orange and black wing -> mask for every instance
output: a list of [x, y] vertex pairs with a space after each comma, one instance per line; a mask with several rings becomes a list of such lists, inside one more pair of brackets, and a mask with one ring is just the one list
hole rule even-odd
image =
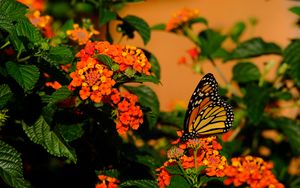
[[185, 140], [192, 138], [221, 133], [228, 131], [232, 125], [234, 116], [231, 106], [219, 96], [218, 91], [218, 84], [212, 74], [208, 73], [202, 78], [196, 88], [191, 97], [185, 117], [184, 124], [184, 134], [182, 139]]

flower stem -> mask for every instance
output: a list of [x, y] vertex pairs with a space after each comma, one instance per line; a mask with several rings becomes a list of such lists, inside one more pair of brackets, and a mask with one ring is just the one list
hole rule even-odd
[[186, 36], [194, 43], [198, 46], [202, 46], [200, 45], [201, 43], [199, 39], [192, 31], [192, 30], [185, 25], [183, 26], [182, 27], [183, 31]]
[[226, 86], [228, 89], [229, 90], [235, 95], [238, 96], [238, 92], [234, 89], [226, 78], [225, 76], [218, 66], [217, 66], [212, 57], [208, 56], [208, 58], [212, 64], [213, 66], [219, 74], [224, 82]]
[[9, 45], [10, 43], [10, 41], [8, 41], [0, 47], [0, 49], [2, 49]]
[[178, 165], [183, 174], [184, 178], [187, 180], [190, 185], [193, 185], [193, 183], [189, 177], [186, 173], [186, 172], [183, 168], [180, 160], [177, 160]]

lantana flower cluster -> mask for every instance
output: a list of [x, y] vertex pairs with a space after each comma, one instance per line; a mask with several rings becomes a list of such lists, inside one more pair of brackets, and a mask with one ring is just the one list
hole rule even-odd
[[[187, 53], [191, 59], [193, 63], [197, 63], [198, 59], [200, 53], [198, 48], [194, 47], [189, 49], [188, 48]], [[178, 59], [178, 64], [186, 64], [187, 62], [187, 60], [185, 56], [183, 56]]]
[[233, 158], [231, 160], [231, 165], [227, 166], [224, 171], [226, 176], [228, 177], [224, 182], [225, 185], [229, 185], [233, 184], [236, 187], [246, 184], [252, 188], [262, 188], [266, 187], [273, 188], [282, 188], [285, 186], [279, 182], [278, 181], [275, 176], [272, 172], [271, 170], [273, 167], [273, 163], [269, 162], [265, 162], [262, 158], [258, 157], [248, 156], [243, 156], [245, 157], [241, 157]]
[[262, 158], [250, 156], [239, 157], [231, 159], [231, 164], [228, 164], [226, 157], [219, 154], [222, 147], [217, 141], [215, 136], [208, 137], [191, 139], [184, 143], [181, 143], [177, 146], [172, 147], [167, 153], [169, 160], [165, 162], [163, 166], [157, 169], [156, 169], [158, 178], [157, 178], [159, 187], [161, 188], [169, 186], [174, 175], [178, 176], [178, 174], [170, 174], [167, 169], [173, 166], [178, 166], [182, 171], [182, 176], [186, 179], [194, 179], [188, 183], [195, 185], [201, 181], [201, 176], [216, 177], [225, 177], [224, 185], [233, 185], [237, 187], [244, 185], [248, 185], [252, 188], [284, 188], [284, 185], [278, 181], [272, 172], [273, 164], [270, 162], [265, 162]]
[[[136, 71], [136, 74], [141, 74], [150, 75], [150, 71], [151, 65], [142, 50], [135, 47], [129, 46], [114, 45], [104, 41], [98, 42], [88, 42], [84, 48], [75, 55], [79, 60], [76, 65], [76, 70], [70, 73], [71, 81], [68, 87], [72, 90], [79, 89], [79, 95], [82, 100], [90, 100], [96, 103], [107, 103], [111, 105], [115, 108], [116, 122], [116, 128], [119, 134], [124, 134], [130, 129], [135, 130], [139, 128], [139, 125], [143, 123], [143, 114], [139, 105], [137, 104], [138, 100], [137, 96], [128, 92], [120, 92], [116, 86], [117, 81], [114, 78], [121, 75], [125, 76], [124, 72], [128, 69]], [[107, 55], [114, 63], [113, 68], [97, 59], [97, 55]]]
[[95, 187], [96, 188], [117, 188], [119, 183], [121, 182], [116, 178], [104, 175], [99, 175], [98, 178], [100, 181], [100, 183], [97, 183]]
[[17, 0], [21, 3], [29, 7], [29, 12], [27, 15], [28, 18], [31, 23], [36, 27], [41, 30], [45, 37], [50, 38], [54, 36], [54, 34], [52, 30], [52, 17], [48, 15], [42, 15], [43, 12], [45, 8], [45, 1], [43, 0]]
[[227, 159], [218, 152], [223, 148], [216, 140], [215, 136], [210, 137], [193, 139], [189, 140], [185, 143], [181, 144], [177, 147], [175, 146], [168, 151], [168, 155], [169, 159], [163, 166], [157, 169], [158, 175], [158, 184], [160, 188], [169, 186], [172, 175], [167, 171], [166, 167], [174, 165], [179, 165], [186, 172], [182, 172], [186, 173], [187, 169], [197, 173], [200, 167], [207, 167], [200, 173], [208, 176], [225, 177], [224, 169], [227, 164]]
[[88, 98], [97, 103], [101, 101], [104, 96], [106, 96], [110, 95], [112, 88], [115, 84], [116, 82], [111, 78], [114, 72], [110, 70], [104, 65], [95, 59], [91, 57], [87, 58], [89, 59], [78, 61], [76, 67], [76, 71], [71, 73], [70, 76], [72, 80], [70, 84], [71, 88], [81, 87], [79, 93], [82, 100], [86, 100]]
[[199, 15], [199, 11], [196, 9], [183, 8], [174, 14], [168, 22], [166, 26], [165, 30], [168, 31], [174, 30], [178, 28], [184, 24], [188, 23], [191, 19], [197, 18]]
[[[113, 78], [114, 74], [122, 72], [129, 68], [141, 73], [148, 75], [150, 74], [151, 65], [143, 52], [139, 48], [117, 45], [113, 45], [106, 41], [102, 41], [98, 42], [88, 42], [84, 49], [83, 49], [77, 53], [76, 57], [80, 58], [80, 60], [76, 66], [76, 70], [70, 74], [72, 80], [69, 86], [72, 89], [79, 88], [79, 93], [82, 100], [85, 100], [89, 98], [93, 101], [97, 103], [101, 102], [103, 97], [108, 96], [111, 94], [112, 89], [116, 82]], [[111, 58], [120, 68], [114, 71], [113, 71], [105, 64], [96, 59], [95, 55], [105, 55]]]
[[[91, 24], [84, 24], [88, 26], [84, 27], [80, 27], [79, 24], [73, 24], [73, 29], [71, 30], [67, 30], [66, 33], [70, 39], [78, 43], [79, 45], [83, 45], [90, 41], [90, 38], [94, 35], [98, 35], [100, 32], [94, 29], [93, 25]], [[85, 22], [87, 22], [86, 20]]]
[[138, 126], [143, 123], [143, 115], [142, 111], [138, 105], [137, 104], [138, 100], [137, 96], [128, 92], [120, 92], [114, 88], [112, 96], [111, 94], [111, 100], [113, 103], [113, 105], [117, 106], [116, 114], [117, 116], [116, 120], [117, 124], [116, 123], [116, 128], [119, 134], [122, 135], [127, 132], [130, 128], [134, 130], [136, 130], [140, 127]]

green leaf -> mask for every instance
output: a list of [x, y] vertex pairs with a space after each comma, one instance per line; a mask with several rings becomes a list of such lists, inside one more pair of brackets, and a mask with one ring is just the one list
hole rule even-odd
[[25, 16], [27, 12], [27, 10], [26, 6], [13, 0], [1, 0], [0, 3], [0, 29], [7, 31], [9, 34], [9, 38], [11, 43], [12, 43], [16, 50], [20, 52], [24, 50], [26, 45], [27, 46], [32, 45], [31, 43], [37, 43], [41, 42], [43, 38], [42, 37], [38, 30], [31, 24]]
[[40, 116], [38, 120], [31, 126], [29, 126], [24, 122], [22, 122], [23, 129], [28, 137], [29, 137], [31, 141], [44, 147], [47, 151], [49, 153], [55, 156], [60, 157], [66, 157], [75, 163], [76, 163], [77, 160], [75, 152], [66, 145], [63, 141], [63, 140], [58, 137], [54, 132], [50, 130], [50, 127], [42, 116]]
[[272, 93], [272, 97], [278, 100], [290, 100], [294, 97], [293, 96], [289, 91], [274, 91], [276, 92]]
[[169, 184], [168, 188], [176, 188], [180, 187], [184, 188], [188, 188], [192, 187], [183, 176], [176, 175], [171, 177], [170, 186]]
[[38, 68], [36, 66], [32, 65], [21, 65], [10, 61], [6, 63], [6, 68], [9, 75], [16, 80], [19, 85], [26, 91], [33, 89], [39, 78], [40, 73]]
[[139, 99], [139, 103], [144, 107], [151, 109], [151, 111], [146, 113], [145, 115], [151, 129], [152, 128], [156, 125], [159, 113], [159, 101], [157, 96], [154, 91], [150, 88], [144, 85], [140, 85], [142, 86], [135, 87], [129, 86], [125, 86], [126, 89], [133, 93], [137, 95]]
[[154, 30], [159, 30], [164, 31], [166, 27], [166, 24], [158, 24], [151, 26], [151, 28], [149, 29]]
[[215, 31], [211, 29], [208, 29], [201, 32], [198, 37], [199, 41], [200, 41], [201, 55], [207, 57], [213, 57], [215, 52], [219, 49], [220, 49], [223, 42], [226, 38], [226, 37]]
[[257, 66], [254, 64], [250, 62], [238, 62], [233, 68], [233, 80], [238, 81], [236, 82], [242, 83], [259, 80], [259, 79], [261, 75]]
[[265, 88], [258, 87], [257, 85], [251, 85], [246, 88], [246, 94], [244, 98], [244, 103], [246, 104], [247, 108], [248, 118], [249, 116], [250, 122], [251, 122], [255, 124], [259, 124], [257, 123], [261, 120], [264, 110], [264, 109], [269, 100], [270, 96], [268, 95], [270, 94], [269, 89]]
[[42, 57], [42, 58], [51, 63], [58, 65], [63, 65], [68, 64], [73, 62], [74, 56], [71, 50], [66, 46], [58, 46], [54, 47], [51, 47], [48, 53], [44, 54]]
[[296, 6], [292, 7], [288, 10], [295, 14], [299, 16], [300, 16], [300, 7]]
[[156, 160], [153, 156], [147, 155], [136, 155], [136, 157], [135, 161], [139, 163], [149, 167], [153, 169], [160, 165], [157, 159]]
[[129, 81], [133, 82], [137, 82], [141, 83], [146, 82], [151, 82], [157, 84], [161, 82], [157, 79], [158, 78], [152, 75], [146, 76], [148, 75], [134, 75], [134, 79]]
[[65, 22], [60, 29], [62, 32], [66, 32], [68, 30], [73, 30], [73, 28], [74, 20], [69, 20]]
[[240, 37], [243, 33], [246, 27], [245, 23], [243, 22], [237, 22], [233, 27], [231, 30], [230, 35], [231, 39], [235, 42], [238, 42]]
[[[287, 136], [289, 144], [291, 145], [292, 150], [295, 155], [299, 155], [300, 154], [300, 150], [299, 146], [300, 142], [300, 126], [296, 121], [285, 118], [277, 120], [279, 125], [281, 130], [282, 130], [283, 134]], [[282, 124], [279, 124], [280, 123]]]
[[12, 96], [13, 94], [10, 89], [8, 85], [4, 84], [2, 85], [0, 85], [0, 109], [1, 109], [5, 106]]
[[[14, 29], [17, 33], [17, 35], [21, 38], [25, 38], [31, 42], [34, 43], [40, 43], [44, 41], [42, 36], [37, 28], [33, 25], [26, 19], [22, 20], [19, 20]], [[24, 41], [25, 43], [28, 41]]]
[[286, 118], [281, 117], [279, 118], [268, 118], [267, 121], [264, 122], [273, 128], [282, 130], [280, 132], [284, 134], [288, 139], [288, 142], [290, 145], [294, 154], [296, 155], [300, 155], [300, 146], [299, 148], [300, 141], [300, 125], [294, 120], [293, 120]]
[[183, 127], [182, 126], [184, 122], [185, 109], [181, 109], [183, 110], [176, 110], [169, 112], [160, 112], [159, 117], [159, 122], [163, 124], [177, 125], [175, 126], [179, 127]]
[[112, 20], [116, 19], [117, 16], [116, 13], [111, 11], [107, 9], [101, 9], [100, 13], [99, 14], [99, 20], [100, 26], [101, 26], [111, 21]]
[[208, 22], [205, 18], [201, 17], [196, 17], [198, 18], [194, 18], [190, 20], [189, 21], [190, 26], [191, 25], [197, 23], [202, 23], [206, 25], [207, 27], [208, 23]]
[[25, 15], [27, 11], [27, 10], [26, 6], [13, 0], [0, 0], [0, 28], [10, 33], [12, 32], [15, 26], [16, 22], [17, 21], [21, 19], [25, 19]]
[[129, 15], [123, 18], [123, 19], [126, 23], [132, 27], [139, 33], [142, 38], [145, 45], [149, 42], [150, 38], [151, 32], [149, 25], [142, 19], [138, 17], [131, 15]]
[[71, 142], [79, 138], [83, 135], [84, 131], [82, 127], [84, 125], [82, 124], [73, 124], [69, 125], [59, 125], [58, 128], [59, 132], [66, 142]]
[[298, 85], [300, 85], [300, 62], [300, 40], [293, 40], [287, 47], [284, 51], [283, 54], [283, 62], [287, 64], [288, 64], [289, 68], [288, 67], [287, 74], [289, 75], [293, 78]]
[[238, 45], [233, 51], [229, 57], [225, 60], [240, 59], [254, 57], [270, 54], [282, 54], [281, 49], [277, 44], [273, 43], [266, 42], [261, 38], [255, 38], [248, 40], [239, 44]]
[[157, 188], [159, 187], [157, 183], [157, 181], [151, 180], [129, 180], [127, 181], [126, 181], [120, 184], [118, 187], [132, 187], [147, 188]]
[[215, 181], [223, 182], [225, 178], [223, 177], [215, 177], [205, 176], [201, 176], [200, 181], [202, 185], [207, 183], [211, 181], [217, 182]]
[[179, 167], [178, 165], [173, 165], [171, 166], [167, 166], [165, 167], [168, 172], [173, 175], [182, 175], [183, 173]]
[[17, 188], [22, 188], [29, 187], [25, 180], [23, 176], [23, 166], [22, 162], [21, 155], [16, 149], [4, 142], [0, 140], [0, 175], [4, 182], [12, 187]]
[[96, 171], [96, 174], [99, 175], [104, 175], [112, 177], [119, 179], [120, 173], [117, 169], [110, 169], [106, 170]]
[[[94, 57], [99, 60], [101, 62], [105, 64], [111, 68], [111, 69], [115, 71], [118, 70], [119, 69], [119, 65], [114, 62], [109, 56], [103, 54], [99, 54]], [[116, 70], [114, 70], [115, 68]]]
[[54, 103], [59, 102], [68, 98], [72, 93], [66, 86], [64, 86], [62, 87], [51, 94], [51, 96], [47, 95], [43, 96], [42, 97], [43, 102], [50, 103]]
[[157, 59], [153, 54], [148, 51], [144, 49], [143, 50], [143, 51], [148, 59], [151, 65], [151, 70], [150, 68], [151, 73], [154, 73], [154, 75], [157, 79], [158, 82], [160, 79], [160, 73], [161, 71], [159, 63]]
[[0, 0], [0, 5], [1, 3], [0, 9], [0, 13], [4, 15], [5, 15], [10, 18], [10, 20], [16, 21], [17, 20], [21, 18], [24, 18], [24, 16], [27, 12], [27, 7], [25, 5], [15, 1], [16, 0]]

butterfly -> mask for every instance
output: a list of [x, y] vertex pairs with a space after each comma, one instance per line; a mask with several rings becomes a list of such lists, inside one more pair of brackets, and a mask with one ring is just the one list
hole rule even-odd
[[189, 102], [184, 121], [184, 131], [182, 136], [180, 140], [183, 142], [193, 138], [202, 137], [227, 132], [232, 126], [233, 121], [234, 117], [232, 106], [222, 99], [218, 92], [218, 84], [212, 73], [208, 73], [201, 79], [193, 93]]

